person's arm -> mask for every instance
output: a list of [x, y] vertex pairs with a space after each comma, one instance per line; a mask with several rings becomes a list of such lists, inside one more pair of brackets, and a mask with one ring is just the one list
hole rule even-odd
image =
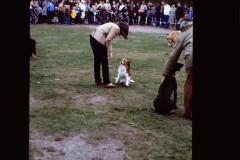
[[181, 42], [180, 42], [178, 38], [177, 38], [174, 50], [170, 53], [170, 56], [169, 56], [164, 68], [162, 75], [161, 82], [162, 83], [165, 78], [166, 75], [170, 74], [173, 69], [174, 65], [178, 60], [182, 51], [183, 47]]
[[111, 60], [112, 56], [112, 41], [120, 32], [120, 28], [112, 28], [106, 38], [106, 45], [108, 53], [108, 59]]

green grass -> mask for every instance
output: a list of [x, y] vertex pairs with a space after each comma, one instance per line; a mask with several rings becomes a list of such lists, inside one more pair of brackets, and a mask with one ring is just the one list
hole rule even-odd
[[[54, 134], [61, 135], [63, 131], [66, 133], [76, 132], [83, 133], [85, 132], [92, 133], [86, 140], [90, 143], [108, 137], [117, 139], [123, 142], [126, 155], [125, 159], [130, 159], [147, 160], [151, 159], [158, 160], [187, 160], [191, 159], [192, 143], [192, 127], [190, 122], [179, 117], [182, 115], [182, 110], [178, 110], [176, 115], [170, 116], [164, 116], [150, 112], [150, 108], [158, 90], [160, 78], [165, 62], [173, 48], [167, 46], [165, 35], [155, 34], [129, 33], [129, 40], [125, 40], [121, 37], [117, 37], [113, 42], [113, 58], [110, 64], [110, 80], [114, 82], [120, 60], [127, 57], [131, 62], [132, 74], [132, 78], [135, 82], [128, 87], [120, 86], [114, 89], [108, 89], [95, 85], [93, 74], [93, 56], [89, 40], [89, 34], [92, 30], [84, 27], [78, 28], [69, 28], [61, 26], [49, 25], [31, 25], [31, 37], [35, 39], [37, 43], [37, 52], [38, 60], [30, 61], [30, 95], [38, 101], [31, 104], [30, 109], [30, 130], [36, 130], [46, 135]], [[183, 106], [183, 88], [185, 76], [184, 68], [178, 73], [178, 106]], [[97, 96], [102, 101], [96, 101]], [[181, 56], [179, 61], [184, 62]]]

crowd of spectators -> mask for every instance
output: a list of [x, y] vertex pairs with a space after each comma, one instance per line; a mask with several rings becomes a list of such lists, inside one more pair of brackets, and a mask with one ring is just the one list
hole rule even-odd
[[109, 22], [117, 22], [122, 21], [126, 22], [130, 25], [141, 25], [156, 26], [173, 29], [178, 29], [180, 25], [182, 19], [186, 17], [193, 19], [193, 6], [188, 7], [186, 4], [177, 3], [169, 4], [167, 0], [156, 3], [142, 1], [141, 3], [137, 2], [136, 3], [132, 0], [125, 0], [127, 1], [119, 0], [118, 2], [114, 0], [110, 3], [109, 0], [105, 1], [101, 0], [98, 2], [93, 3], [92, 0], [30, 0], [30, 24], [40, 24], [44, 23], [51, 24], [72, 25], [77, 24], [103, 24]]

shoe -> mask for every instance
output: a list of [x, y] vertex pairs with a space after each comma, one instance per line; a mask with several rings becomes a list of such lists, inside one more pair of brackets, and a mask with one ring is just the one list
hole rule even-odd
[[96, 83], [97, 86], [104, 85], [104, 84], [101, 80], [101, 82]]
[[37, 58], [37, 57], [33, 52], [31, 56], [30, 55], [30, 60], [33, 60]]
[[188, 115], [184, 113], [183, 115], [183, 119], [184, 118], [188, 120], [192, 120], [192, 116]]
[[110, 83], [106, 85], [105, 84], [105, 88], [113, 88], [117, 87], [117, 86], [111, 83]]

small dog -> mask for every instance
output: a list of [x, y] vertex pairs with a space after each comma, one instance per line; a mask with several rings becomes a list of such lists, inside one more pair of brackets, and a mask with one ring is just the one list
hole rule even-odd
[[[180, 70], [183, 66], [183, 64], [177, 62], [175, 65], [174, 69], [170, 75], [165, 76], [165, 77], [164, 81], [160, 85], [158, 92], [158, 94], [156, 97], [153, 102], [154, 106], [151, 108], [156, 112], [162, 114], [167, 114], [174, 113], [177, 108], [176, 104], [177, 100], [177, 86], [176, 77], [175, 75], [176, 71], [180, 71]], [[172, 99], [172, 95], [173, 93], [173, 97]]]
[[182, 31], [174, 31], [170, 33], [169, 33], [166, 38], [168, 42], [168, 46], [169, 46], [175, 42], [176, 38], [181, 32]]
[[118, 75], [115, 79], [115, 83], [123, 83], [127, 86], [130, 86], [128, 85], [132, 82], [134, 82], [131, 78], [131, 73], [130, 64], [129, 60], [125, 59], [122, 59], [118, 68]]

